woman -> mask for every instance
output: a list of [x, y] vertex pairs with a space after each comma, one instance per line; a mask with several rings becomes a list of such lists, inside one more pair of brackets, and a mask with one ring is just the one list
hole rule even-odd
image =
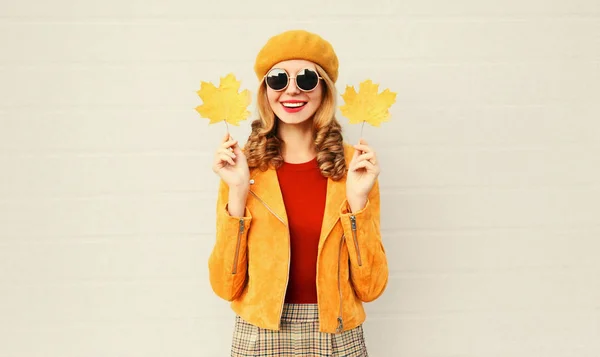
[[338, 75], [338, 59], [330, 43], [315, 34], [295, 29], [272, 37], [259, 52], [254, 68], [260, 83], [257, 98], [260, 118], [252, 122], [252, 131], [244, 149], [227, 134], [216, 152], [213, 169], [221, 178], [217, 206], [217, 233], [215, 245], [209, 259], [210, 282], [215, 294], [230, 302], [236, 316], [231, 356], [368, 356], [363, 336], [362, 323], [366, 320], [363, 304], [379, 297], [387, 286], [388, 266], [380, 234], [380, 198], [377, 178], [380, 171], [375, 153], [365, 142], [352, 146], [343, 142], [340, 123], [335, 119], [336, 101], [335, 81]]

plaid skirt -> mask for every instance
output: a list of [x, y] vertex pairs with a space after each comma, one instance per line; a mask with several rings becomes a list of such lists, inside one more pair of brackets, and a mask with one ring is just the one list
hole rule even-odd
[[366, 346], [364, 339], [362, 325], [339, 334], [324, 333], [319, 331], [318, 311], [317, 304], [291, 304], [285, 303], [281, 320], [281, 327], [279, 331], [265, 329], [255, 326], [236, 316], [231, 353], [232, 357], [268, 356], [275, 357], [299, 356], [314, 357], [368, 357]]

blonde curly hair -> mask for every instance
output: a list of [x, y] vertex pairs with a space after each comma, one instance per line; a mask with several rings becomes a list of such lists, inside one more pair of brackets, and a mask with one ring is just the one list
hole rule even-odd
[[[317, 162], [323, 177], [330, 177], [334, 180], [339, 180], [343, 178], [347, 171], [344, 153], [342, 130], [341, 125], [335, 117], [336, 107], [336, 91], [334, 83], [322, 67], [316, 65], [317, 71], [323, 79], [324, 88], [322, 102], [313, 117], [314, 141], [317, 152]], [[257, 97], [257, 103], [259, 118], [253, 121], [251, 125], [252, 131], [244, 148], [244, 152], [247, 158], [249, 169], [257, 168], [265, 172], [269, 167], [277, 169], [284, 163], [281, 151], [282, 140], [277, 136], [277, 126], [279, 120], [271, 108], [267, 98], [266, 87], [263, 79], [259, 86]]]

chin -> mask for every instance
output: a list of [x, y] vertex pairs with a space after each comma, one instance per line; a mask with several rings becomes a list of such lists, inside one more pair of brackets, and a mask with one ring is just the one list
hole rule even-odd
[[276, 113], [277, 118], [281, 121], [286, 124], [300, 124], [305, 122], [311, 119], [313, 115], [309, 116], [295, 116], [287, 114], [288, 113], [278, 114]]
[[312, 119], [316, 111], [315, 107], [313, 111], [312, 108], [304, 108], [309, 110], [303, 110], [299, 112], [295, 113], [289, 113], [284, 110], [278, 110], [274, 111], [274, 112], [278, 119], [284, 123], [289, 124], [300, 124]]

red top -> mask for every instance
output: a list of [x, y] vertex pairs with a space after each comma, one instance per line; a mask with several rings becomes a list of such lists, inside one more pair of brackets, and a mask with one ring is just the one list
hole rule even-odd
[[308, 162], [297, 164], [284, 163], [277, 171], [280, 186], [287, 214], [289, 225], [291, 252], [289, 279], [285, 303], [317, 303], [316, 280], [316, 271], [318, 247], [325, 207], [327, 187], [327, 178], [322, 175], [319, 169], [316, 158]]

